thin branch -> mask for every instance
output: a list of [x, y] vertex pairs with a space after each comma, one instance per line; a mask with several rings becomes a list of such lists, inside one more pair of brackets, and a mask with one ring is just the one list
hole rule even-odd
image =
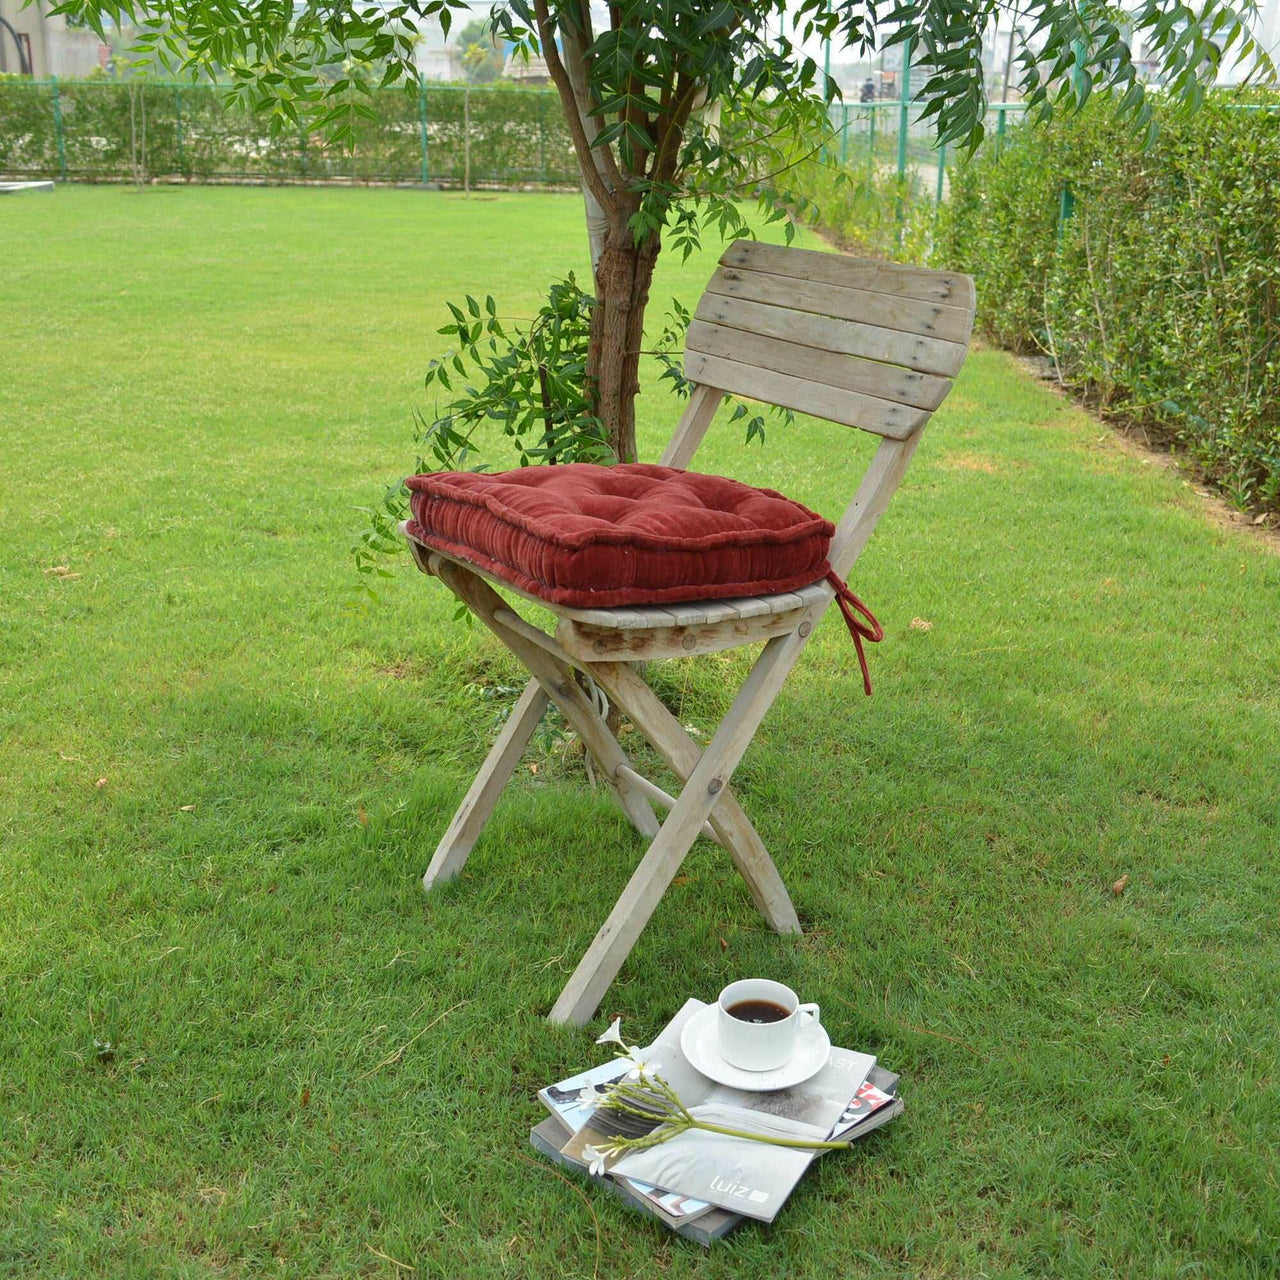
[[[749, 180], [751, 184], [757, 184], [768, 182], [810, 159], [821, 150], [827, 144], [825, 140], [818, 144], [808, 152], [778, 169], [762, 177]], [[748, 185], [746, 180], [737, 187]], [[730, 190], [736, 190], [736, 186]]]
[[[783, 174], [788, 172], [811, 158], [827, 145], [825, 141], [818, 144], [808, 152], [778, 169], [762, 177], [754, 177], [746, 179], [729, 188], [725, 194], [729, 194], [750, 187], [766, 183]], [[701, 198], [697, 192], [689, 191], [682, 194], [672, 196], [672, 203], [687, 200]], [[832, 164], [830, 168], [840, 168]]]
[[617, 206], [614, 194], [609, 190], [593, 158], [593, 150], [588, 139], [571, 81], [559, 54], [546, 0], [534, 0], [534, 7], [544, 59], [561, 98], [567, 122], [579, 160], [579, 166], [585, 183], [602, 208], [616, 214]]
[[[580, 0], [576, 7], [577, 23], [563, 27], [566, 42], [567, 70], [585, 132], [593, 129], [592, 114], [598, 103], [591, 81], [593, 61], [592, 48], [594, 37], [588, 0]], [[623, 185], [623, 178], [613, 154], [612, 147], [607, 145], [593, 149], [592, 156], [608, 187], [617, 192]]]
[[[658, 142], [650, 177], [653, 182], [669, 182], [677, 166], [679, 146], [683, 138], [684, 127], [691, 111], [693, 101], [699, 90], [697, 81], [679, 72], [676, 83], [676, 106], [666, 118], [666, 126]], [[672, 139], [676, 139], [674, 150], [668, 146]]]

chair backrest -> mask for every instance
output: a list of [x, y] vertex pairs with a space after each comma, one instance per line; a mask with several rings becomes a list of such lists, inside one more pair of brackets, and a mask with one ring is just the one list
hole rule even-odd
[[738, 240], [726, 251], [699, 304], [686, 339], [685, 374], [693, 383], [770, 403], [899, 440], [912, 436], [945, 398], [966, 354], [974, 317], [975, 293], [972, 279], [963, 274]]

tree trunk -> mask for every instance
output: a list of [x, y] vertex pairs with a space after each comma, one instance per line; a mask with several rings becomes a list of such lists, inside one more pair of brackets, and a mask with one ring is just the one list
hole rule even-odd
[[561, 99], [582, 175], [596, 302], [592, 317], [586, 376], [594, 411], [604, 426], [608, 442], [620, 462], [636, 461], [635, 399], [639, 389], [638, 369], [645, 309], [661, 239], [654, 234], [637, 244], [627, 222], [638, 206], [638, 198], [629, 190], [609, 145], [591, 146], [600, 124], [593, 116], [593, 98], [587, 64], [587, 51], [592, 42], [590, 6], [583, 0], [571, 20], [554, 25], [548, 0], [532, 0], [546, 65]]
[[593, 390], [597, 415], [604, 424], [610, 444], [620, 462], [636, 462], [635, 399], [639, 389], [638, 371], [645, 313], [652, 277], [660, 246], [659, 237], [651, 236], [637, 245], [629, 228], [624, 223], [611, 225], [595, 271], [596, 306], [592, 316], [587, 375]]

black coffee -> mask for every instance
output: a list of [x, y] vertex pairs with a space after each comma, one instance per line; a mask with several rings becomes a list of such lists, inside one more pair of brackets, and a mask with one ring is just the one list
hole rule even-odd
[[727, 1007], [727, 1012], [736, 1019], [752, 1024], [766, 1024], [778, 1022], [790, 1016], [790, 1010], [772, 1001], [755, 999], [740, 1001]]

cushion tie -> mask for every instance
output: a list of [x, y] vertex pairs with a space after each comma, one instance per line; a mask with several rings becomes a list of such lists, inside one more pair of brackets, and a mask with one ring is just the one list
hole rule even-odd
[[872, 688], [863, 642], [879, 643], [884, 637], [884, 629], [869, 609], [850, 589], [847, 583], [830, 569], [824, 578], [835, 592], [835, 596], [855, 645], [863, 677], [865, 694], [870, 697]]

